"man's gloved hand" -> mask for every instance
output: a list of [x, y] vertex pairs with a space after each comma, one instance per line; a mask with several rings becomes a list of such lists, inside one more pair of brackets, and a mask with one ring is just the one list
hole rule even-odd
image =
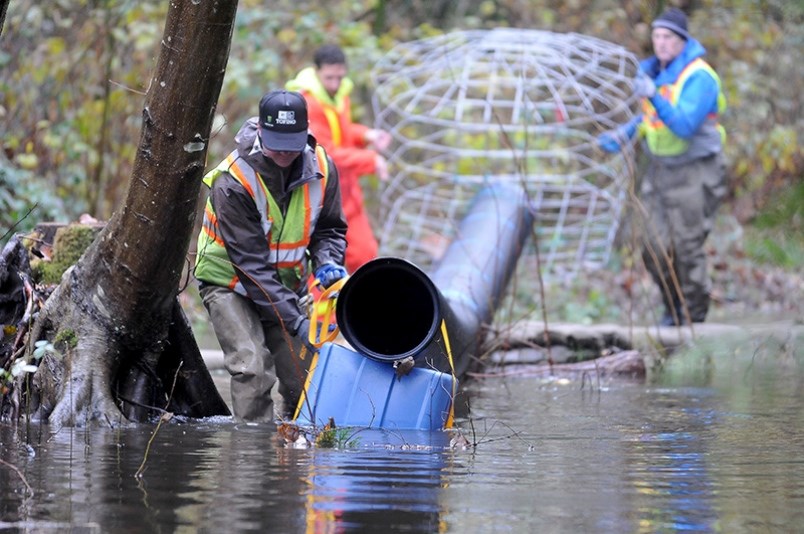
[[633, 90], [635, 95], [641, 98], [652, 98], [656, 93], [656, 86], [654, 81], [647, 74], [642, 71], [639, 71], [633, 82]]
[[345, 268], [339, 265], [332, 263], [325, 263], [318, 268], [315, 273], [315, 276], [325, 289], [329, 287], [334, 283], [347, 275]]
[[310, 321], [305, 318], [300, 323], [296, 333], [295, 337], [300, 340], [309, 353], [316, 353], [318, 349], [310, 343], [309, 339]]
[[597, 145], [603, 150], [610, 153], [616, 153], [620, 151], [621, 147], [620, 143], [616, 140], [623, 134], [616, 130], [612, 130], [600, 134], [597, 138]]

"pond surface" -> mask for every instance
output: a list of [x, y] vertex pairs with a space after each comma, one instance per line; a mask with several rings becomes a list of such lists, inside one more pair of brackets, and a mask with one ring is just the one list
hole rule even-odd
[[272, 532], [659, 532], [682, 531], [705, 532], [803, 531], [804, 519], [804, 354], [799, 340], [752, 339], [726, 348], [705, 348], [672, 358], [664, 372], [650, 383], [614, 382], [595, 384], [521, 376], [470, 382], [462, 392], [472, 411], [456, 425], [476, 447], [450, 449], [451, 433], [360, 431], [357, 445], [340, 450], [285, 448], [271, 426], [237, 425], [226, 418], [162, 425], [154, 437], [155, 424], [123, 429], [0, 428], [0, 530], [7, 532]]

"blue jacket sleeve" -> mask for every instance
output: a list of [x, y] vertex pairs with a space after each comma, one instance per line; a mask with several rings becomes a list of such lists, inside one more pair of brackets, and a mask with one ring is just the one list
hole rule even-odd
[[701, 127], [709, 113], [717, 111], [717, 103], [719, 91], [718, 85], [714, 78], [706, 71], [700, 70], [691, 75], [686, 81], [679, 96], [677, 104], [674, 106], [657, 92], [650, 100], [662, 122], [676, 135], [681, 138], [688, 139]]
[[621, 126], [622, 131], [627, 137], [629, 139], [633, 138], [636, 132], [638, 126], [641, 122], [643, 118], [643, 114], [639, 114], [634, 117], [627, 123]]
[[597, 137], [597, 141], [598, 147], [607, 152], [612, 153], [616, 153], [620, 151], [623, 145], [629, 141], [635, 134], [638, 126], [642, 119], [641, 114], [634, 117], [628, 122], [619, 126], [615, 129], [604, 132]]

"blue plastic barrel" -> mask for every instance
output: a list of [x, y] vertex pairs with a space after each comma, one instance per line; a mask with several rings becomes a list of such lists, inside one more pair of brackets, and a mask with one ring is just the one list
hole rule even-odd
[[323, 426], [332, 418], [338, 427], [354, 427], [408, 430], [442, 430], [449, 417], [453, 387], [453, 379], [451, 374], [423, 368], [413, 368], [408, 374], [397, 377], [391, 364], [371, 359], [340, 345], [324, 343], [312, 365], [304, 395], [300, 401], [297, 411], [296, 423], [302, 426]]

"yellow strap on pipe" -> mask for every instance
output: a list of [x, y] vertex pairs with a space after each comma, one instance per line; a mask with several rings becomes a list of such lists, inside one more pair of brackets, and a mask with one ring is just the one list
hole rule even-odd
[[[320, 348], [324, 343], [333, 341], [339, 333], [337, 322], [332, 322], [333, 313], [335, 309], [337, 300], [338, 293], [345, 283], [348, 277], [343, 277], [324, 290], [314, 303], [312, 309], [308, 339], [313, 346]], [[316, 279], [313, 286], [320, 285], [320, 281]], [[330, 332], [330, 326], [334, 327]]]
[[[337, 295], [348, 277], [345, 277], [332, 284], [329, 288], [325, 289], [314, 303], [312, 307], [310, 326], [308, 333], [308, 339], [312, 345], [318, 348], [325, 342], [334, 340], [338, 336], [339, 330], [336, 322], [333, 332], [328, 332], [330, 324], [330, 319], [335, 308], [336, 304]], [[299, 401], [294, 412], [293, 419], [297, 419], [303, 406], [306, 401], [306, 395], [316, 367], [318, 362], [318, 354], [317, 352], [313, 354], [311, 363]], [[324, 316], [324, 324], [318, 326], [319, 315]], [[329, 334], [322, 339], [318, 339], [321, 331]], [[316, 279], [313, 286], [320, 285], [320, 281]]]
[[303, 407], [307, 401], [306, 397], [310, 387], [314, 373], [318, 363], [318, 352], [313, 354], [311, 362], [300, 397], [293, 414], [293, 421], [297, 420]]
[[442, 318], [441, 326], [441, 330], [445, 346], [453, 380], [452, 385], [451, 400], [449, 413], [444, 428], [452, 428], [454, 421], [454, 402], [456, 394], [456, 389], [457, 379], [456, 379], [452, 353], [445, 321]]

